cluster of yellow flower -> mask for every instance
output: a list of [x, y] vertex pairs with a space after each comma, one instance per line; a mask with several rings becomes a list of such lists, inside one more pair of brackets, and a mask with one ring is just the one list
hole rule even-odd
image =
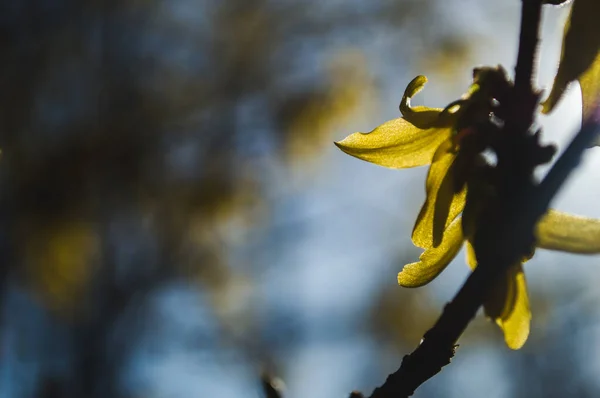
[[[443, 109], [409, 105], [411, 98], [423, 88], [427, 80], [424, 76], [418, 76], [406, 88], [400, 107], [403, 117], [386, 122], [369, 133], [355, 133], [335, 144], [344, 152], [360, 159], [390, 168], [407, 168], [430, 165], [426, 181], [426, 199], [417, 218], [412, 234], [413, 243], [424, 250], [417, 262], [406, 265], [398, 275], [399, 285], [406, 287], [418, 287], [428, 283], [441, 273], [457, 254], [466, 241], [467, 262], [472, 269], [478, 265], [472, 244], [478, 209], [490, 190], [489, 173], [494, 169], [481, 154], [488, 144], [489, 130], [476, 128], [478, 117], [487, 118], [491, 126], [496, 96], [492, 91], [503, 82], [510, 85], [502, 68], [483, 68], [475, 71], [473, 84], [462, 98]], [[600, 91], [600, 26], [596, 19], [600, 16], [600, 0], [575, 0], [565, 31], [562, 57], [552, 91], [543, 105], [543, 113], [551, 112], [570, 82], [578, 80], [582, 89], [584, 121], [596, 109]], [[506, 343], [510, 348], [519, 349], [525, 342], [529, 334], [531, 316], [522, 261], [510, 267], [506, 274], [489, 293], [484, 305], [485, 312], [503, 331]], [[600, 220], [571, 215], [550, 209], [537, 224], [535, 234], [537, 247], [576, 253], [600, 253]]]

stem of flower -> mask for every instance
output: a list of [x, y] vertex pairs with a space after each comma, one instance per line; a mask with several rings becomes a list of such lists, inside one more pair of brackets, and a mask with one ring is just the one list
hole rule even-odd
[[538, 35], [541, 16], [542, 4], [543, 0], [522, 0], [521, 28], [519, 40], [519, 48], [517, 58], [517, 63], [515, 69], [515, 87], [518, 91], [529, 92], [533, 92], [534, 66], [537, 59]]

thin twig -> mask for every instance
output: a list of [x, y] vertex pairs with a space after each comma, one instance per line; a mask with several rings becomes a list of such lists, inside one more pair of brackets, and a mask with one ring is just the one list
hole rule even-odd
[[537, 58], [538, 36], [542, 6], [542, 0], [522, 0], [521, 28], [519, 40], [519, 46], [515, 71], [515, 87], [526, 92], [533, 92], [534, 65]]
[[580, 162], [585, 149], [589, 148], [592, 143], [596, 140], [600, 131], [600, 120], [591, 120], [583, 126], [581, 130], [574, 138], [570, 144], [540, 184], [539, 189], [539, 200], [547, 207], [552, 199], [556, 194], [570, 174], [571, 171], [578, 166]]

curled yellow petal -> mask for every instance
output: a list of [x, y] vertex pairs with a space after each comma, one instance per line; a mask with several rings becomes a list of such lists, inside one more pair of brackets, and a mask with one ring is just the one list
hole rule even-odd
[[581, 82], [584, 105], [584, 109], [589, 108], [590, 104], [597, 101], [598, 89], [598, 81], [592, 81], [594, 76], [597, 76], [598, 58], [600, 47], [600, 26], [598, 19], [600, 12], [600, 2], [596, 0], [576, 0], [573, 4], [569, 18], [564, 30], [563, 44], [560, 62], [550, 95], [543, 105], [543, 113], [550, 113], [562, 96], [569, 83], [577, 79]]
[[449, 139], [452, 131], [448, 128], [433, 128], [424, 130], [419, 128], [402, 118], [398, 118], [387, 122], [379, 126], [369, 133], [355, 133], [334, 144], [347, 154], [378, 165], [391, 168], [405, 168], [416, 167], [430, 164], [437, 148], [445, 141]]
[[446, 267], [454, 258], [460, 250], [463, 240], [461, 220], [458, 216], [449, 226], [443, 236], [443, 240], [438, 247], [426, 249], [421, 255], [418, 262], [405, 265], [402, 270], [398, 275], [398, 284], [404, 287], [418, 287], [427, 284], [443, 271]]
[[412, 240], [415, 245], [425, 249], [438, 246], [441, 242], [443, 233], [449, 225], [462, 211], [465, 205], [466, 189], [464, 188], [456, 194], [454, 187], [454, 174], [452, 168], [457, 155], [452, 149], [452, 142], [448, 140], [437, 149], [427, 176], [426, 185], [426, 200], [420, 211], [412, 233]]
[[422, 90], [427, 82], [427, 78], [423, 75], [419, 75], [410, 82], [404, 92], [399, 108], [405, 120], [422, 129], [426, 129], [437, 126], [438, 127], [442, 127], [437, 122], [439, 121], [439, 117], [443, 110], [439, 108], [431, 108], [423, 106], [411, 106], [410, 101], [412, 97]]
[[530, 330], [531, 314], [525, 276], [521, 264], [517, 264], [509, 268], [505, 277], [500, 279], [495, 287], [489, 292], [489, 296], [484, 303], [484, 311], [489, 318], [493, 319], [503, 332], [506, 344], [510, 348], [515, 350], [521, 348], [527, 340]]
[[354, 133], [343, 140], [335, 143], [340, 149], [351, 156], [383, 166], [393, 168], [408, 168], [430, 164], [433, 156], [439, 145], [451, 136], [452, 129], [458, 117], [456, 113], [449, 110], [419, 106], [411, 106], [410, 101], [415, 94], [422, 90], [428, 79], [424, 76], [418, 76], [408, 84], [400, 104], [400, 109], [404, 117], [392, 120], [385, 123], [368, 133]]
[[536, 246], [545, 249], [565, 251], [573, 253], [588, 254], [600, 253], [600, 219], [588, 218], [558, 211], [550, 209], [539, 221], [536, 228]]

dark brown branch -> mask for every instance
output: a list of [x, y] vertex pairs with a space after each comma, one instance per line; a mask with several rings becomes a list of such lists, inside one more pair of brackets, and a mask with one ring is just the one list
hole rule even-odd
[[417, 387], [440, 371], [442, 367], [448, 364], [453, 356], [457, 340], [475, 315], [483, 300], [485, 290], [481, 287], [487, 276], [483, 271], [484, 267], [478, 267], [471, 275], [452, 301], [446, 305], [442, 314], [433, 327], [425, 335], [421, 343], [413, 353], [405, 356], [399, 369], [388, 377], [385, 383], [371, 394], [371, 398], [395, 398], [411, 396]]
[[529, 92], [533, 92], [534, 65], [537, 58], [538, 36], [542, 6], [542, 0], [522, 0], [521, 28], [519, 40], [519, 48], [517, 58], [517, 63], [515, 69], [515, 86], [518, 92], [522, 89], [524, 93]]

